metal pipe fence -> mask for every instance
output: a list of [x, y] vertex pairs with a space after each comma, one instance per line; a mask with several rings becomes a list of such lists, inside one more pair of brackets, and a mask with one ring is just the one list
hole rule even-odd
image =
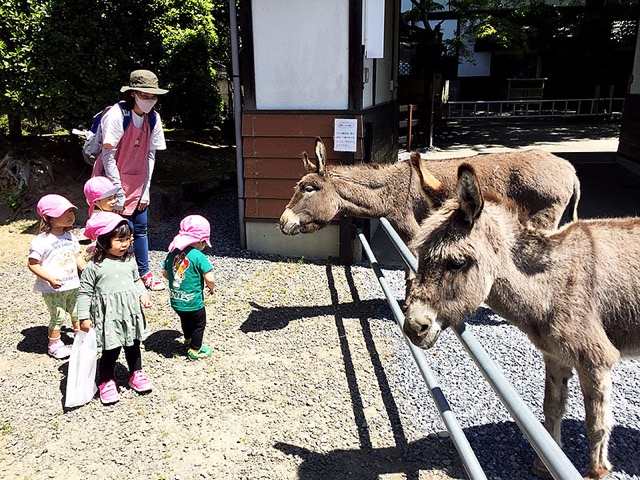
[[[435, 403], [440, 415], [461, 458], [465, 469], [472, 480], [482, 480], [487, 478], [482, 469], [473, 451], [441, 389], [436, 378], [428, 364], [422, 351], [410, 342], [407, 337], [402, 335], [409, 348]], [[360, 229], [357, 235], [369, 260], [392, 311], [397, 324], [402, 331], [404, 323], [404, 316], [380, 268], [373, 252], [363, 233]]]
[[[471, 333], [462, 325], [453, 330], [464, 347], [516, 422], [519, 427], [556, 480], [570, 480], [583, 478], [548, 432], [538, 420], [503, 374], [501, 370]], [[449, 407], [447, 402], [427, 362], [423, 351], [412, 344], [405, 336], [406, 341], [428, 387], [449, 432], [465, 468], [472, 479], [486, 478], [466, 438]], [[386, 281], [373, 252], [360, 229], [357, 235], [368, 258], [389, 303], [397, 323], [402, 330], [404, 317]], [[409, 268], [417, 272], [418, 261], [400, 238], [386, 218], [382, 217], [379, 222]]]
[[466, 120], [492, 118], [503, 118], [507, 119], [522, 118], [540, 118], [563, 117], [596, 116], [608, 117], [615, 116], [621, 116], [624, 105], [624, 98], [611, 98], [556, 99], [544, 100], [540, 99], [532, 100], [507, 100], [485, 101], [450, 101], [445, 104], [444, 118], [452, 120]]

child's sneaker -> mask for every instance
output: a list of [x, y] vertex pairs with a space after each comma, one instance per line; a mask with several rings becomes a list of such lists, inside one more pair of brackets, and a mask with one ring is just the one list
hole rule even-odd
[[209, 357], [212, 355], [212, 348], [202, 345], [199, 350], [194, 350], [196, 349], [189, 348], [187, 353], [189, 360], [196, 360]]
[[164, 290], [165, 286], [164, 283], [156, 278], [155, 277], [152, 272], [148, 272], [148, 273], [141, 277], [143, 283], [147, 289], [154, 291]]
[[48, 354], [52, 357], [56, 359], [64, 359], [70, 356], [71, 350], [59, 339], [49, 342], [48, 349]]
[[114, 380], [109, 380], [108, 382], [104, 382], [100, 384], [98, 388], [101, 402], [105, 405], [112, 404], [118, 402], [120, 398], [117, 386]]
[[143, 393], [148, 392], [152, 390], [152, 384], [146, 375], [142, 370], [134, 371], [130, 378], [129, 383], [130, 388], [134, 390], [139, 393]]

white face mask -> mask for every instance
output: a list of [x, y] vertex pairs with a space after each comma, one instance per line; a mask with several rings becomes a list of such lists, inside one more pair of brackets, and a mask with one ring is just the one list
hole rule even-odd
[[149, 113], [156, 103], [158, 99], [140, 99], [136, 94], [135, 96], [135, 102], [138, 107], [141, 111], [145, 113]]

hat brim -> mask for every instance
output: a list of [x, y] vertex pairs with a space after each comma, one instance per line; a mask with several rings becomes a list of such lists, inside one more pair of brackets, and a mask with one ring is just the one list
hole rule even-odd
[[117, 187], [113, 187], [115, 188], [110, 189], [105, 192], [97, 199], [95, 200], [102, 200], [117, 194], [119, 190], [119, 188]]
[[169, 90], [157, 88], [149, 87], [139, 87], [123, 86], [120, 91], [122, 93], [131, 90], [154, 94], [157, 95], [163, 95], [169, 92]]
[[45, 215], [51, 218], [57, 218], [63, 215], [67, 210], [72, 209], [77, 209], [77, 207], [70, 203], [69, 204], [65, 204], [51, 209], [47, 209], [47, 211], [42, 213], [41, 216]]

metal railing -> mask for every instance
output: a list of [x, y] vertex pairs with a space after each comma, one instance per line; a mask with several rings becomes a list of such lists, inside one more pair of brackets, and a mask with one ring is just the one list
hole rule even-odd
[[562, 117], [595, 116], [621, 116], [624, 105], [624, 98], [615, 98], [557, 99], [547, 100], [507, 100], [485, 101], [450, 101], [445, 103], [444, 118], [452, 120], [466, 120], [490, 118], [539, 118]]
[[[464, 326], [463, 324], [454, 329], [456, 335], [511, 415], [552, 475], [555, 480], [569, 480], [582, 478], [578, 471], [544, 427], [538, 420], [481, 345]], [[406, 341], [428, 387], [470, 478], [475, 479], [482, 479], [486, 478], [466, 438], [449, 407], [447, 402], [425, 358], [424, 352], [409, 341], [405, 336]], [[391, 306], [396, 322], [402, 330], [404, 317], [391, 291], [372, 251], [365, 237], [359, 229], [357, 236], [371, 264], [385, 295]], [[418, 262], [384, 216], [380, 221], [382, 227], [409, 268], [417, 272]]]

